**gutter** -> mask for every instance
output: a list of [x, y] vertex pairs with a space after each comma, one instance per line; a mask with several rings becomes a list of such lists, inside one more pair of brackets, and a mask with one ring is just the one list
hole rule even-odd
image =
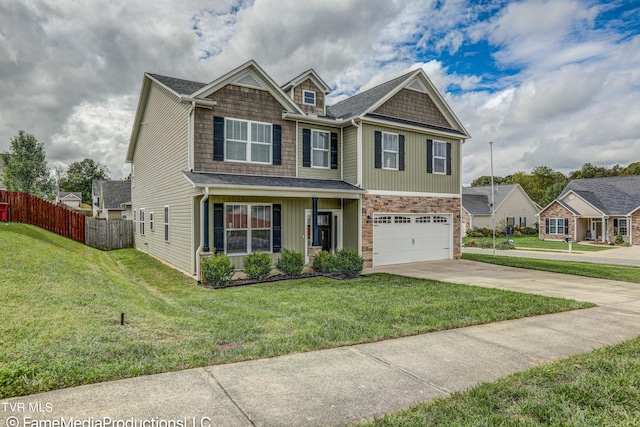
[[194, 107], [196, 105], [200, 107], [211, 108], [215, 106], [217, 106], [217, 102], [213, 100], [202, 98], [195, 98], [183, 95], [180, 95], [179, 100], [184, 103], [192, 103]]
[[204, 203], [208, 200], [209, 194], [209, 188], [205, 187], [204, 195], [201, 199], [200, 206], [200, 242], [199, 246], [196, 251], [196, 277], [199, 284], [202, 282], [200, 277], [201, 271], [201, 261], [200, 256], [202, 252], [204, 245], [204, 228], [203, 224], [204, 216]]

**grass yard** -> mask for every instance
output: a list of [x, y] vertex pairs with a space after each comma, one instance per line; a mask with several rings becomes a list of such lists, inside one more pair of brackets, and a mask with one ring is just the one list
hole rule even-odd
[[490, 255], [465, 253], [462, 256], [463, 259], [513, 267], [546, 271], [612, 280], [616, 280], [634, 283], [640, 283], [640, 267], [592, 263], [561, 261], [502, 256], [494, 257]]
[[[512, 236], [508, 238], [504, 237], [496, 237], [496, 244], [508, 240], [514, 240], [515, 249], [530, 249], [555, 251], [560, 250], [568, 251], [568, 243], [561, 241], [544, 241], [539, 239], [537, 235], [523, 235], [521, 236]], [[572, 251], [592, 252], [615, 249], [615, 246], [600, 245], [582, 244], [572, 243]], [[463, 245], [470, 240], [474, 240], [479, 243], [482, 242], [492, 242], [492, 237], [472, 238], [467, 237], [463, 238]]]
[[[104, 252], [82, 245], [28, 225], [0, 223], [0, 354], [0, 397], [17, 396], [77, 385], [182, 369], [340, 346], [552, 312], [589, 307], [593, 304], [505, 291], [379, 274], [347, 281], [316, 278], [218, 290], [209, 290], [196, 286], [192, 279], [133, 249]], [[120, 326], [120, 315], [124, 311], [126, 326]]]
[[361, 425], [369, 427], [391, 426], [395, 427], [460, 426], [538, 426], [542, 425], [559, 426], [640, 426], [640, 337], [621, 344], [570, 357], [551, 364], [508, 376], [495, 382], [481, 384], [465, 392], [458, 392], [447, 398], [439, 398]]

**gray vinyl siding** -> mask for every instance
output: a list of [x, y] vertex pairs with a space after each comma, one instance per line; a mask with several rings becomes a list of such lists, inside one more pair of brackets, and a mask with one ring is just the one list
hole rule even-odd
[[[298, 176], [304, 178], [329, 179], [341, 180], [341, 172], [342, 164], [340, 155], [342, 148], [341, 133], [339, 129], [323, 126], [304, 124], [306, 123], [298, 123]], [[303, 167], [303, 129], [306, 129], [338, 133], [338, 169], [329, 169], [309, 167]], [[329, 167], [330, 165], [330, 158], [329, 160]]]
[[[134, 244], [136, 248], [162, 259], [183, 271], [193, 274], [191, 217], [193, 188], [182, 175], [182, 171], [188, 169], [188, 105], [179, 103], [175, 96], [156, 84], [152, 83], [133, 158], [134, 174], [132, 189], [132, 197], [133, 209], [138, 210], [137, 219], [141, 208], [145, 209], [145, 235], [141, 235], [139, 223], [136, 228], [137, 232], [134, 236]], [[170, 205], [170, 243], [164, 241], [164, 205]], [[150, 212], [154, 213], [154, 231], [150, 231], [149, 222]]]
[[[461, 157], [460, 140], [431, 135], [427, 133], [422, 133], [385, 127], [363, 123], [363, 187], [369, 190], [396, 191], [432, 193], [459, 194], [461, 186], [460, 177]], [[376, 169], [374, 163], [374, 131], [388, 132], [405, 135], [405, 171]], [[440, 174], [430, 174], [426, 172], [427, 156], [427, 139], [450, 142], [452, 146], [452, 175]]]
[[[209, 215], [209, 241], [213, 252], [213, 203], [265, 204], [280, 204], [282, 208], [282, 216], [281, 220], [282, 232], [282, 248], [286, 248], [304, 253], [305, 233], [305, 209], [312, 209], [312, 202], [311, 198], [287, 198], [265, 197], [241, 196], [210, 196]], [[328, 209], [340, 209], [340, 199], [319, 199], [318, 204], [319, 210]], [[236, 269], [242, 269], [243, 261], [246, 255], [228, 256]], [[195, 246], [199, 246], [199, 229], [200, 221], [196, 225], [196, 234], [198, 242]], [[278, 254], [270, 254], [274, 264], [279, 256]]]
[[344, 141], [343, 142], [343, 153], [342, 158], [343, 166], [343, 180], [353, 184], [358, 184], [357, 179], [357, 128], [352, 126], [344, 129], [343, 134]]
[[358, 206], [358, 200], [344, 200], [343, 215], [343, 228], [344, 232], [343, 239], [343, 247], [358, 252], [358, 224], [360, 213]]

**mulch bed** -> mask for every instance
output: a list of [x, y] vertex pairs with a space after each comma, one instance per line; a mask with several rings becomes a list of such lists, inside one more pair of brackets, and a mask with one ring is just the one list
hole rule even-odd
[[[216, 289], [216, 290], [249, 285], [274, 282], [299, 279], [318, 277], [320, 276], [330, 278], [336, 280], [346, 280], [346, 277], [334, 275], [326, 273], [315, 272], [311, 273], [305, 273], [295, 276], [280, 274], [271, 276], [262, 281], [251, 279], [242, 279], [232, 280], [228, 286], [212, 286], [203, 281], [198, 283], [198, 286], [208, 289]], [[361, 275], [358, 277], [365, 277]]]

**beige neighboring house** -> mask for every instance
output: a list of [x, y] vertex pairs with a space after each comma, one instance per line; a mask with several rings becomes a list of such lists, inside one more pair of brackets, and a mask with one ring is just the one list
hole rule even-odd
[[269, 253], [275, 263], [283, 248], [299, 251], [309, 263], [319, 250], [335, 251], [345, 247], [361, 254], [366, 267], [426, 260], [460, 258], [460, 221], [461, 150], [468, 133], [423, 70], [418, 68], [332, 105], [324, 103], [331, 89], [314, 70], [306, 71], [280, 86], [254, 61], [250, 61], [207, 83], [145, 73], [127, 155], [132, 170], [132, 193], [135, 247], [199, 278], [201, 258], [225, 252], [239, 270], [246, 256], [258, 250]]
[[71, 208], [76, 209], [80, 209], [82, 204], [82, 192], [58, 192], [56, 199], [56, 203], [60, 204], [61, 203]]
[[92, 183], [92, 198], [93, 216], [98, 218], [111, 219], [132, 219], [131, 198], [131, 181], [116, 181], [94, 180]]
[[613, 242], [619, 232], [622, 236], [624, 241], [633, 245], [640, 244], [640, 176], [624, 176], [573, 180], [566, 186], [557, 199], [540, 211], [540, 238], [546, 240], [562, 240], [569, 238], [578, 241], [587, 240]]
[[[535, 227], [537, 220], [537, 214], [540, 208], [528, 195], [519, 184], [494, 185], [495, 217], [496, 226], [502, 223], [507, 226], [527, 227]], [[462, 205], [463, 235], [468, 230], [483, 228], [492, 228], [491, 193], [491, 186], [480, 186], [476, 187], [462, 187]]]

